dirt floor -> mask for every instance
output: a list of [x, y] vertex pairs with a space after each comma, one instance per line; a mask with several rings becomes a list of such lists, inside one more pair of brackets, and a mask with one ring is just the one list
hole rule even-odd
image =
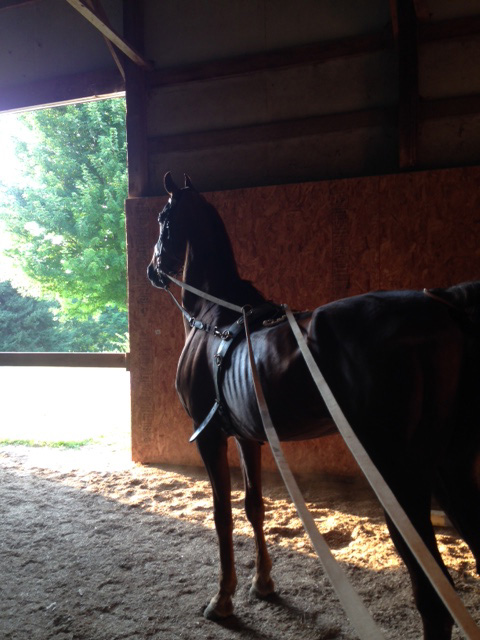
[[[210, 487], [202, 470], [146, 467], [130, 464], [127, 453], [95, 446], [75, 452], [6, 446], [0, 451], [0, 527], [0, 639], [5, 640], [144, 640], [203, 639], [316, 640], [356, 638], [306, 538], [279, 478], [273, 475], [266, 478], [267, 537], [273, 558], [277, 595], [264, 602], [250, 597], [248, 592], [253, 571], [253, 540], [242, 510], [243, 494], [239, 478], [235, 478], [233, 498], [236, 520], [235, 538], [239, 583], [234, 616], [221, 624], [204, 620], [201, 612], [215, 591], [218, 572], [216, 537], [213, 527]], [[421, 638], [419, 617], [414, 609], [407, 575], [393, 549], [379, 510], [369, 492], [355, 484], [312, 483], [302, 479], [301, 486], [320, 529], [388, 639], [405, 640]], [[449, 529], [437, 529], [439, 546], [454, 578], [459, 593], [476, 620], [480, 621], [480, 579], [475, 575], [473, 559], [465, 544]]]

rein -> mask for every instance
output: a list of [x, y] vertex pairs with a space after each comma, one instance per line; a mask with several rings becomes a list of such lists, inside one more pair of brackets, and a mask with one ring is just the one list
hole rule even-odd
[[456, 306], [447, 300], [441, 297], [436, 295], [427, 289], [425, 287], [423, 290], [424, 295], [425, 295], [430, 298], [449, 307], [454, 310], [457, 311], [459, 310]]
[[[334, 422], [381, 504], [389, 516], [445, 606], [468, 640], [480, 640], [479, 629], [432, 555], [354, 432], [321, 372], [289, 307], [285, 304], [283, 309], [311, 375]], [[384, 636], [378, 628], [327, 545], [306, 505], [305, 501], [285, 458], [264, 397], [255, 361], [248, 323], [248, 318], [256, 311], [249, 306], [240, 307], [205, 293], [163, 272], [174, 283], [200, 297], [243, 314], [234, 325], [244, 325], [255, 393], [264, 429], [276, 463], [306, 531], [346, 613], [362, 640], [384, 640]], [[194, 440], [208, 424], [220, 407], [218, 375], [216, 379], [217, 398], [207, 417], [197, 429], [190, 440]], [[425, 289], [424, 294], [449, 306], [454, 306]], [[169, 292], [187, 319], [191, 317]]]
[[[161, 270], [161, 274], [167, 277], [174, 283], [184, 289], [202, 298], [224, 307], [242, 314], [244, 308], [239, 306], [221, 299], [198, 289], [162, 271]], [[185, 313], [187, 313], [185, 309]]]

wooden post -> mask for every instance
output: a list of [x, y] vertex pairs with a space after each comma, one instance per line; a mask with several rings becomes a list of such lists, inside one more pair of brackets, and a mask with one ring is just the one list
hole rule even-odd
[[[148, 163], [146, 113], [146, 71], [130, 60], [125, 58], [125, 80], [127, 113], [126, 117], [127, 139], [128, 185], [128, 197], [140, 197], [148, 195]], [[124, 36], [138, 51], [143, 52], [144, 7], [144, 0], [123, 0]]]
[[393, 32], [397, 44], [398, 58], [398, 118], [399, 140], [399, 168], [404, 169], [415, 168], [417, 161], [418, 105], [418, 28], [415, 4], [413, 0], [390, 0]]

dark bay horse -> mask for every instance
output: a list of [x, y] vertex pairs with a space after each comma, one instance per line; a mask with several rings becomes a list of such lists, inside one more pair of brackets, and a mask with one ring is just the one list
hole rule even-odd
[[[480, 430], [478, 422], [480, 398], [480, 283], [471, 283], [425, 293], [414, 291], [375, 292], [338, 301], [296, 316], [315, 358], [350, 423], [443, 571], [448, 575], [437, 548], [430, 517], [431, 498], [435, 496], [473, 552], [480, 572]], [[241, 455], [246, 494], [245, 509], [254, 531], [256, 546], [256, 570], [251, 590], [262, 598], [274, 591], [270, 560], [263, 533], [264, 510], [261, 488], [260, 444], [266, 440], [255, 399], [245, 340], [240, 337], [222, 364], [221, 405], [196, 441], [212, 484], [215, 522], [219, 543], [221, 570], [219, 589], [204, 612], [207, 618], [224, 618], [233, 612], [232, 598], [237, 584], [234, 563], [227, 440], [233, 434]], [[171, 198], [159, 217], [160, 233], [147, 274], [153, 285], [165, 289], [170, 285], [166, 275], [183, 271], [184, 282], [239, 306], [261, 307], [266, 300], [253, 285], [239, 277], [230, 241], [218, 212], [194, 188], [187, 177], [184, 188], [178, 188], [167, 173], [164, 185]], [[271, 305], [272, 322], [257, 322], [252, 328], [252, 342], [265, 395], [281, 441], [320, 437], [336, 430], [304, 363], [287, 322], [278, 317], [277, 308]], [[186, 341], [177, 367], [176, 389], [195, 429], [203, 422], [217, 397], [215, 356], [224, 332], [238, 320], [239, 314], [184, 290], [181, 300], [190, 322], [185, 321]], [[425, 640], [450, 640], [453, 624], [450, 616], [387, 515], [390, 534], [409, 571], [416, 603], [422, 617]]]

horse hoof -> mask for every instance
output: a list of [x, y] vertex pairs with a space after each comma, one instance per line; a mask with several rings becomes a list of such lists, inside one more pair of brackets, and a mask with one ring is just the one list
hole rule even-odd
[[260, 581], [254, 578], [250, 590], [250, 595], [262, 599], [267, 597], [272, 594], [275, 590], [275, 586], [273, 581], [270, 577], [267, 581]]
[[232, 615], [233, 615], [233, 604], [231, 600], [222, 602], [215, 596], [210, 602], [203, 612], [203, 616], [207, 619], [213, 621], [217, 621], [222, 620]]

